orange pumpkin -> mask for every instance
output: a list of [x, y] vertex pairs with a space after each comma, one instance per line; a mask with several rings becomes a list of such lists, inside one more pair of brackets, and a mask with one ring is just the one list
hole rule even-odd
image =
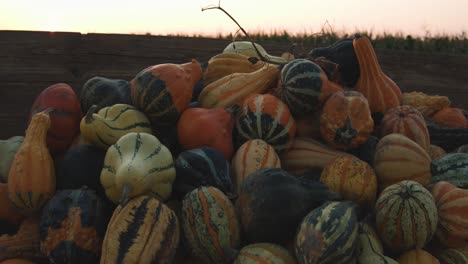
[[346, 150], [355, 148], [364, 143], [372, 133], [374, 128], [374, 122], [372, 118], [367, 99], [360, 93], [356, 91], [348, 90], [343, 92], [340, 91], [333, 94], [326, 102], [323, 108], [320, 120], [320, 131], [323, 139], [335, 149]]
[[49, 116], [48, 110], [38, 113], [33, 116], [25, 134], [24, 140], [17, 152], [11, 166], [8, 178], [8, 196], [13, 205], [24, 215], [30, 215], [39, 211], [48, 199], [52, 197], [55, 191], [55, 176], [54, 163], [46, 144], [47, 132], [50, 126], [51, 120]]
[[421, 263], [428, 264], [438, 264], [440, 263], [438, 259], [433, 256], [428, 252], [424, 250], [420, 249], [414, 249], [409, 251], [408, 251], [399, 257], [397, 260], [399, 264], [423, 264]]
[[467, 127], [467, 121], [464, 115], [463, 110], [459, 108], [447, 107], [436, 112], [431, 118], [434, 121], [438, 124], [444, 126], [457, 128], [460, 127]]
[[79, 132], [79, 127], [81, 119], [83, 115], [81, 111], [79, 99], [73, 89], [68, 84], [62, 83], [58, 83], [44, 89], [35, 100], [32, 106], [30, 114], [30, 120], [37, 113], [49, 108], [54, 109], [50, 113], [51, 124], [47, 134], [47, 145], [52, 154], [65, 152], [71, 144], [76, 136]]
[[371, 166], [365, 162], [353, 156], [343, 156], [335, 159], [328, 164], [324, 169], [321, 174], [320, 180], [332, 191], [341, 195], [344, 199], [353, 201], [367, 208], [371, 208], [375, 202], [377, 191], [377, 178]]
[[359, 78], [354, 88], [365, 96], [369, 102], [369, 106], [372, 112], [378, 112], [383, 114], [388, 110], [399, 105], [401, 100], [402, 94], [399, 86], [383, 72], [380, 66], [374, 49], [368, 37], [356, 35], [353, 41], [354, 50], [359, 64], [360, 70]]
[[17, 211], [17, 209], [13, 207], [8, 198], [8, 188], [6, 183], [0, 183], [0, 220], [4, 220], [12, 224], [20, 224], [21, 222], [25, 217]]
[[402, 134], [406, 136], [420, 145], [424, 149], [429, 152], [430, 139], [428, 129], [424, 118], [422, 114], [416, 109], [411, 106], [407, 105], [401, 105], [403, 106], [398, 106], [391, 109], [386, 112], [381, 122], [380, 127], [380, 131], [381, 137], [393, 133], [398, 133]]

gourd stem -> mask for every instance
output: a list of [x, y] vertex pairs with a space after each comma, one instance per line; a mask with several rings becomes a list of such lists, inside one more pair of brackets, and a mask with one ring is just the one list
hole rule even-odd
[[122, 194], [119, 200], [119, 205], [122, 207], [124, 207], [127, 201], [128, 194], [132, 191], [132, 186], [128, 184], [125, 184], [123, 187]]
[[335, 137], [335, 141], [336, 141], [341, 144], [349, 145], [354, 138], [355, 138], [357, 134], [357, 130], [351, 127], [351, 121], [349, 117], [350, 116], [347, 116], [346, 122], [344, 127], [342, 128], [337, 129]]
[[98, 106], [96, 105], [92, 105], [89, 109], [87, 113], [86, 114], [85, 118], [85, 122], [89, 124], [90, 123], [94, 120], [93, 118], [93, 114], [97, 112]]

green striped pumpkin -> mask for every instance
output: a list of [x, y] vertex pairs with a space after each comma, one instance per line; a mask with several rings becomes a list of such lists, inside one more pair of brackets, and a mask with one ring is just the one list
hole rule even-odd
[[277, 93], [279, 98], [290, 108], [291, 112], [294, 116], [306, 115], [315, 111], [319, 108], [322, 102], [330, 95], [332, 91], [341, 90], [338, 85], [331, 83], [324, 72], [318, 64], [306, 59], [294, 59], [288, 63], [281, 69], [280, 80], [281, 85]]
[[175, 212], [157, 199], [147, 196], [140, 196], [128, 201], [123, 207], [119, 205], [115, 210], [109, 223], [104, 239], [102, 247], [101, 264], [111, 264], [168, 263], [172, 263], [179, 243], [180, 234], [179, 223]]
[[238, 254], [233, 264], [291, 264], [295, 264], [296, 262], [293, 256], [284, 248], [276, 244], [268, 243], [255, 243], [243, 247]]
[[438, 251], [435, 255], [441, 264], [455, 264], [468, 263], [468, 251], [462, 250], [464, 249], [452, 248], [448, 248]]
[[357, 205], [349, 200], [342, 202], [327, 202], [313, 210], [303, 219], [296, 236], [295, 245], [295, 251], [298, 262], [302, 264], [309, 263], [334, 264], [347, 263], [353, 261], [355, 250], [358, 244], [358, 222], [356, 212]]
[[226, 253], [225, 249], [238, 249], [240, 245], [240, 225], [233, 205], [223, 192], [214, 187], [205, 187], [203, 186], [196, 189], [186, 195], [182, 202], [182, 225], [187, 244], [194, 256], [205, 263], [226, 263], [230, 261], [230, 256]]
[[463, 188], [468, 188], [468, 153], [449, 153], [445, 155], [436, 159], [432, 160], [431, 165], [431, 169], [432, 177], [431, 182], [432, 184], [441, 181], [446, 181], [451, 183], [458, 187]]
[[249, 140], [254, 139], [261, 139], [272, 146], [278, 154], [289, 148], [292, 144], [296, 133], [296, 123], [289, 110], [288, 106], [276, 97], [269, 94], [253, 94], [244, 101], [239, 114], [236, 119], [235, 127], [233, 133], [236, 149]]
[[173, 158], [169, 149], [165, 146], [153, 135], [146, 133], [136, 133], [132, 132], [122, 137], [113, 145], [107, 150], [102, 171], [101, 170], [100, 180], [103, 187], [108, 198], [115, 203], [119, 202], [124, 202], [126, 198], [130, 198], [142, 195], [148, 195], [156, 197], [162, 200], [168, 199], [172, 192], [172, 184], [175, 179], [176, 175]]
[[434, 199], [430, 192], [419, 183], [412, 181], [401, 181], [401, 182], [391, 185], [384, 189], [380, 195], [376, 203], [376, 221], [377, 231], [384, 245], [391, 251], [400, 253], [406, 250], [417, 248], [423, 248], [432, 238], [436, 230], [438, 219], [438, 214]]

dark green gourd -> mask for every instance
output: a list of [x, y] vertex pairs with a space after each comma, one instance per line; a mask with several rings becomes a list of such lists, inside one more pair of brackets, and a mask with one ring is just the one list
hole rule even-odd
[[99, 109], [116, 104], [131, 104], [130, 85], [128, 81], [124, 80], [116, 79], [111, 79], [97, 76], [89, 79], [85, 82], [82, 88], [80, 96], [80, 102], [83, 113], [87, 113], [92, 105], [97, 105]]
[[298, 225], [305, 215], [326, 201], [340, 199], [338, 195], [328, 190], [326, 186], [318, 181], [313, 181], [303, 178], [297, 177], [280, 168], [268, 168], [261, 169], [249, 175], [242, 183], [236, 204], [243, 232], [243, 238], [245, 238], [245, 242], [268, 242], [281, 244], [292, 240], [295, 234]]
[[449, 153], [445, 155], [431, 161], [431, 175], [432, 173], [431, 183], [435, 183], [441, 181], [445, 181], [449, 182], [457, 187], [467, 189], [468, 187], [468, 153]]

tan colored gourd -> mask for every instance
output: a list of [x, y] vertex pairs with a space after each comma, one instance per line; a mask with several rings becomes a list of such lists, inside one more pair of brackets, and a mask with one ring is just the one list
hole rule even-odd
[[8, 196], [13, 205], [24, 215], [30, 215], [38, 212], [47, 201], [52, 197], [55, 192], [55, 176], [54, 163], [46, 143], [47, 132], [51, 123], [49, 115], [50, 109], [38, 113], [33, 116], [26, 132], [24, 140], [16, 154], [10, 169], [8, 179]]

